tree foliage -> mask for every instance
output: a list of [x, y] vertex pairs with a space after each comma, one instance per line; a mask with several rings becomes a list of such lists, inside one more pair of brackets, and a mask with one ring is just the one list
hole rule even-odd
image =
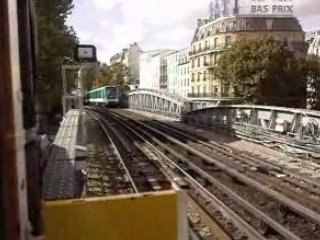
[[125, 88], [126, 82], [125, 80], [126, 76], [126, 68], [123, 64], [119, 63], [117, 63], [110, 65], [110, 66], [106, 64], [102, 64], [99, 66], [88, 68], [83, 72], [84, 83], [85, 89], [89, 90], [92, 89], [101, 87], [107, 85], [116, 85]]
[[[66, 25], [66, 20], [73, 7], [72, 0], [35, 0], [35, 4], [37, 13], [38, 35], [39, 56], [38, 69], [39, 73], [38, 90], [38, 95], [40, 106], [40, 111], [47, 113], [49, 113], [61, 107], [62, 86], [61, 73], [61, 66], [66, 58], [72, 59], [74, 48], [78, 41], [74, 29]], [[74, 79], [74, 74], [70, 73], [69, 79], [72, 83]]]
[[217, 72], [218, 77], [220, 78], [225, 89], [234, 89], [234, 95], [245, 99], [247, 103], [279, 106], [296, 107], [305, 107], [307, 74], [305, 69], [306, 59], [296, 57], [293, 52], [289, 51], [286, 47], [277, 42], [270, 40], [260, 40], [254, 41], [246, 40], [242, 40], [235, 43], [231, 49], [222, 53], [218, 61]]
[[305, 74], [307, 75], [308, 83], [308, 105], [310, 105], [311, 109], [318, 110], [320, 110], [320, 58], [316, 56], [312, 56], [306, 60], [306, 63], [304, 67]]

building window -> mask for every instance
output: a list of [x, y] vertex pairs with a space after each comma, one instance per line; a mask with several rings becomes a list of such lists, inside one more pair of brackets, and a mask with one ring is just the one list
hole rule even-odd
[[207, 63], [207, 56], [204, 56], [204, 64], [206, 67]]
[[196, 67], [195, 66], [195, 60], [192, 60], [192, 68]]
[[203, 50], [202, 49], [201, 43], [199, 43], [199, 51]]
[[207, 89], [206, 86], [203, 86], [203, 93], [206, 94], [207, 93]]
[[200, 77], [201, 73], [199, 71], [198, 74], [197, 81], [200, 81]]
[[267, 30], [270, 30], [268, 31], [272, 30], [273, 24], [273, 19], [267, 19], [266, 22]]
[[200, 67], [200, 58], [199, 56], [197, 66]]
[[207, 79], [207, 73], [208, 72], [204, 71], [203, 76], [203, 81], [206, 81]]
[[218, 38], [214, 38], [214, 48], [218, 48]]
[[217, 94], [218, 92], [218, 86], [214, 86], [214, 93]]
[[195, 74], [196, 73], [192, 73], [191, 83], [192, 82], [194, 82]]
[[231, 36], [226, 36], [225, 39], [225, 47], [227, 47], [231, 46]]
[[200, 86], [197, 86], [197, 92], [200, 93]]
[[213, 57], [213, 63], [216, 64], [217, 64], [217, 54], [214, 54]]
[[194, 44], [193, 49], [193, 53], [196, 53], [196, 46]]
[[194, 87], [192, 85], [191, 92], [193, 95], [194, 93]]

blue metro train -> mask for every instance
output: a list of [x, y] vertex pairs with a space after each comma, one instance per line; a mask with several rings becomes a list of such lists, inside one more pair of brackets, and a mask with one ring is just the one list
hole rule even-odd
[[120, 88], [117, 86], [104, 86], [104, 87], [93, 89], [87, 92], [85, 96], [85, 101], [88, 105], [89, 104], [112, 107], [116, 107], [120, 105], [121, 93]]

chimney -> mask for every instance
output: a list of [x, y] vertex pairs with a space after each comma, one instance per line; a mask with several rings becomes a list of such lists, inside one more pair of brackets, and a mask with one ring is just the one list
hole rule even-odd
[[235, 0], [234, 12], [234, 16], [235, 15], [239, 14], [239, 9], [238, 0]]

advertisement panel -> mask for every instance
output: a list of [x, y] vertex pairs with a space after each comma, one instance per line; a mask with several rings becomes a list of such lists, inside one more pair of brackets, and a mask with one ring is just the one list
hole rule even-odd
[[241, 15], [266, 15], [285, 16], [293, 16], [294, 12], [293, 6], [293, 0], [238, 0], [238, 13]]
[[294, 0], [212, 0], [210, 4], [210, 14], [211, 18], [216, 19], [224, 17], [228, 17], [235, 14], [242, 15], [270, 15], [282, 17], [291, 16], [294, 14], [293, 3]]

